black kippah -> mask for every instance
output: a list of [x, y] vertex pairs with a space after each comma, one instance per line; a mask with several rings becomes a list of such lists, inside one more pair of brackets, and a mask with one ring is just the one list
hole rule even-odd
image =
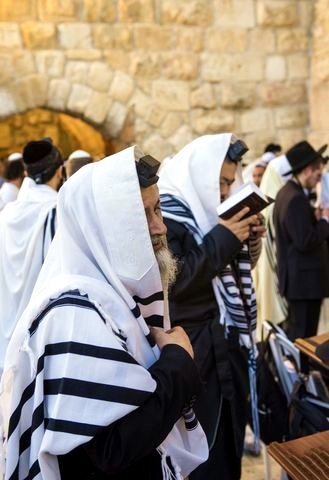
[[27, 143], [23, 150], [23, 159], [25, 164], [28, 165], [37, 162], [42, 159], [50, 153], [53, 147], [52, 143], [48, 140], [44, 139], [37, 141], [31, 141]]

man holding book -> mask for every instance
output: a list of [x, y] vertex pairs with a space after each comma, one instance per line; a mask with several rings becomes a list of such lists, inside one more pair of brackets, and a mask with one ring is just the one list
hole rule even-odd
[[250, 208], [243, 207], [231, 217], [225, 220], [218, 217], [217, 208], [242, 181], [241, 168], [242, 157], [248, 149], [243, 142], [230, 133], [201, 136], [188, 144], [178, 153], [163, 163], [159, 175], [159, 183], [161, 207], [166, 225], [169, 246], [178, 261], [178, 273], [176, 281], [169, 293], [170, 314], [172, 323], [181, 326], [187, 331], [193, 346], [203, 385], [203, 389], [195, 404], [199, 419], [207, 436], [210, 452], [208, 461], [191, 473], [190, 480], [208, 479], [239, 480], [241, 473], [241, 467], [247, 411], [248, 383], [254, 394], [253, 374], [248, 378], [248, 355], [252, 368], [254, 364], [254, 335], [256, 323], [256, 307], [251, 274], [251, 269], [257, 260], [261, 246], [261, 235], [265, 232], [258, 214], [246, 216]]
[[292, 341], [299, 337], [303, 338], [316, 335], [317, 331], [322, 300], [329, 295], [329, 254], [328, 250], [329, 230], [329, 207], [318, 213], [310, 204], [308, 192], [314, 189], [320, 180], [324, 165], [328, 159], [322, 155], [327, 148], [326, 144], [317, 151], [306, 141], [301, 141], [288, 151], [286, 155], [291, 167], [286, 174], [292, 174], [292, 178], [278, 192], [273, 212], [273, 218], [276, 235], [275, 239], [277, 252], [279, 291], [288, 303], [287, 334]]

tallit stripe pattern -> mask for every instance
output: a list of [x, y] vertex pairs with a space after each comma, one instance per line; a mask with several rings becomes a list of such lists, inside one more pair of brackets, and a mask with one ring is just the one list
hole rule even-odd
[[[221, 272], [217, 282], [220, 293], [223, 299], [228, 312], [234, 324], [238, 329], [242, 336], [241, 341], [249, 347], [251, 344], [250, 334], [256, 329], [256, 299], [251, 279], [250, 258], [249, 260], [248, 246], [244, 244], [241, 251], [238, 256], [236, 261], [237, 275], [241, 280], [241, 289], [237, 284], [232, 272], [230, 264]], [[202, 242], [202, 234], [195, 221], [191, 211], [187, 205], [182, 201], [171, 195], [165, 194], [160, 194], [161, 207], [164, 217], [172, 219], [184, 224], [188, 230], [192, 232], [198, 243]]]
[[[45, 364], [47, 357], [53, 357], [64, 354], [72, 354], [130, 364], [138, 364], [129, 354], [124, 351], [112, 348], [99, 347], [94, 345], [70, 341], [54, 343], [46, 345], [44, 353], [37, 361], [37, 370], [33, 380], [25, 389], [17, 407], [11, 416], [9, 425], [8, 440], [15, 434], [16, 429], [24, 414], [24, 407], [34, 396], [39, 375], [44, 375], [43, 384], [45, 398], [58, 395], [83, 399], [88, 398], [92, 400], [138, 406], [142, 405], [151, 393], [140, 389], [128, 388], [118, 385], [99, 384], [91, 380], [87, 381], [68, 378], [46, 378]], [[76, 422], [65, 419], [44, 417], [44, 404], [43, 402], [34, 409], [31, 424], [21, 435], [19, 441], [19, 458], [27, 454], [31, 445], [31, 436], [42, 426], [49, 431], [72, 434], [91, 438], [101, 429], [103, 425]], [[74, 291], [51, 302], [32, 324], [30, 331], [31, 336], [35, 335], [46, 315], [54, 307], [60, 308], [65, 305], [78, 307], [78, 308], [95, 310], [104, 322], [104, 318], [95, 306], [85, 298], [77, 296]], [[41, 472], [37, 460], [32, 466], [26, 478], [32, 479]], [[18, 459], [16, 467], [10, 477], [11, 480], [19, 479], [19, 466], [20, 460]]]
[[[227, 265], [220, 275], [213, 280], [213, 284], [214, 292], [218, 302], [218, 292], [221, 299], [224, 301], [225, 307], [233, 324], [239, 330], [240, 343], [248, 349], [248, 366], [254, 438], [254, 447], [256, 452], [260, 452], [260, 436], [256, 380], [256, 348], [254, 335], [256, 330], [257, 313], [256, 298], [251, 275], [251, 270], [250, 257], [247, 243], [244, 243], [239, 253], [234, 260], [236, 275], [234, 273], [231, 265]], [[203, 235], [195, 221], [190, 209], [184, 202], [169, 194], [161, 194], [160, 199], [161, 207], [164, 217], [172, 219], [184, 224], [193, 235], [198, 244], [202, 242]], [[222, 306], [218, 303], [220, 312]]]

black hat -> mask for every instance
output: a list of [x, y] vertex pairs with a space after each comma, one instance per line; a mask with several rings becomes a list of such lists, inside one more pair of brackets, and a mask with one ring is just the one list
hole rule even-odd
[[53, 144], [51, 138], [44, 138], [43, 140], [31, 141], [26, 144], [23, 150], [23, 159], [28, 175], [38, 183], [43, 183], [49, 180], [49, 175], [54, 175], [54, 170], [63, 164], [63, 159], [58, 149]]
[[327, 148], [327, 144], [322, 146], [319, 150], [315, 150], [307, 141], [301, 141], [288, 150], [285, 155], [288, 160], [291, 167], [291, 169], [283, 174], [286, 175], [300, 171], [314, 161], [321, 158], [323, 162], [326, 163], [329, 157], [323, 157], [322, 155]]

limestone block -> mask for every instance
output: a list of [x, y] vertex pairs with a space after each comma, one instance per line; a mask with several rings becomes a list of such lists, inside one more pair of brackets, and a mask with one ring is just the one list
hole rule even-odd
[[281, 141], [280, 143], [285, 146], [286, 146], [285, 150], [287, 150], [297, 143], [306, 138], [307, 138], [306, 130], [306, 126], [301, 126], [303, 127], [291, 128], [282, 128], [284, 129], [277, 128], [276, 130]]
[[282, 29], [277, 32], [277, 49], [279, 53], [296, 52], [307, 51], [309, 41], [305, 29], [299, 28], [294, 28], [290, 29]]
[[91, 122], [99, 125], [103, 123], [108, 113], [111, 104], [111, 100], [107, 94], [94, 91], [91, 95], [84, 113], [84, 116]]
[[25, 50], [17, 50], [12, 53], [11, 57], [14, 74], [14, 79], [20, 78], [26, 75], [35, 73], [35, 69], [34, 60], [32, 52]]
[[274, 52], [276, 47], [276, 40], [275, 33], [274, 29], [270, 28], [255, 28], [249, 32], [249, 46], [250, 50], [257, 52]]
[[261, 2], [257, 2], [256, 8], [257, 10], [257, 23], [262, 26], [274, 26], [272, 27], [294, 26], [298, 24], [298, 13], [297, 8], [298, 6], [296, 0], [265, 0]]
[[127, 51], [133, 49], [133, 42], [132, 27], [125, 25], [113, 25], [97, 24], [92, 26], [92, 33], [93, 43], [96, 48], [107, 49], [121, 49]]
[[0, 118], [4, 118], [9, 117], [9, 116], [14, 114], [16, 110], [16, 107], [15, 102], [11, 94], [6, 89], [2, 88], [0, 90]]
[[78, 13], [79, 3], [74, 0], [43, 0], [38, 3], [38, 8], [39, 18], [42, 20], [57, 20], [55, 21], [62, 20], [69, 21], [79, 17]]
[[84, 85], [78, 84], [73, 84], [69, 97], [67, 105], [68, 110], [74, 113], [79, 114], [83, 114], [89, 103], [92, 93], [92, 89]]
[[6, 86], [11, 82], [14, 77], [15, 79], [15, 73], [14, 69], [11, 55], [9, 51], [8, 52], [4, 52], [0, 53], [0, 73], [1, 71], [0, 80], [0, 85], [2, 85]]
[[17, 24], [11, 23], [3, 23], [1, 24], [0, 33], [0, 48], [14, 48], [21, 47], [22, 43], [19, 29]]
[[[312, 91], [311, 102], [312, 106], [311, 115], [311, 124], [313, 129], [320, 130], [328, 130], [328, 84], [326, 83], [316, 85]], [[328, 134], [325, 136], [328, 137]]]
[[160, 69], [160, 57], [158, 53], [152, 53], [137, 51], [131, 55], [130, 68], [129, 72], [132, 76], [136, 77], [151, 78], [158, 78]]
[[[313, 8], [314, 10], [314, 4], [308, 0], [299, 0], [299, 11], [300, 25], [306, 28], [306, 29], [310, 29], [312, 24], [314, 21]], [[324, 1], [327, 2], [327, 0]]]
[[244, 133], [255, 132], [264, 130], [270, 130], [272, 126], [271, 123], [271, 112], [264, 108], [254, 108], [253, 110], [241, 113], [240, 116], [240, 123], [241, 129]]
[[163, 138], [169, 138], [174, 135], [177, 130], [184, 124], [189, 124], [189, 118], [188, 113], [184, 112], [165, 112], [167, 113], [165, 118], [159, 129], [159, 133], [161, 134]]
[[5, 123], [6, 122], [1, 122], [0, 125], [0, 148], [4, 148], [3, 149], [11, 147], [13, 143], [12, 141], [11, 130], [9, 124]]
[[213, 87], [209, 84], [207, 83], [203, 83], [202, 85], [193, 91], [192, 90], [191, 97], [191, 107], [214, 108], [216, 105], [216, 100], [214, 94]]
[[115, 23], [117, 16], [117, 0], [83, 0], [83, 20], [87, 22], [94, 22]]
[[39, 51], [35, 53], [35, 60], [36, 66], [38, 73], [51, 77], [62, 77], [64, 73], [64, 69], [65, 61], [64, 53], [59, 51]]
[[304, 82], [297, 83], [295, 82], [290, 84], [278, 82], [273, 82], [261, 85], [259, 92], [261, 98], [265, 106], [289, 105], [293, 104], [302, 103], [307, 103], [307, 93], [306, 86]]
[[302, 53], [296, 53], [286, 57], [287, 67], [287, 77], [289, 80], [300, 79], [307, 80], [310, 74], [309, 69], [309, 58]]
[[133, 92], [134, 86], [133, 79], [129, 76], [121, 72], [117, 72], [114, 77], [110, 86], [109, 92], [109, 96], [115, 100], [124, 103], [128, 101]]
[[161, 108], [166, 110], [181, 111], [187, 111], [189, 108], [189, 89], [188, 85], [184, 82], [176, 81], [165, 81], [159, 80], [153, 82], [152, 91], [152, 98], [155, 103]]
[[52, 79], [49, 84], [47, 104], [49, 107], [55, 109], [53, 110], [65, 111], [71, 89], [71, 84], [68, 80], [62, 79]]
[[158, 128], [161, 124], [166, 116], [166, 112], [156, 106], [151, 104], [146, 116], [146, 120], [150, 126], [151, 125], [154, 128]]
[[248, 35], [247, 30], [241, 29], [233, 29], [213, 28], [208, 30], [206, 36], [206, 44], [207, 48], [210, 52], [214, 51], [227, 53], [230, 52], [242, 52], [246, 50], [247, 46]]
[[174, 153], [175, 153], [181, 150], [185, 145], [189, 143], [193, 140], [193, 136], [190, 125], [185, 124], [187, 125], [181, 125], [175, 133], [170, 137], [169, 142], [174, 148]]
[[247, 109], [251, 108], [255, 105], [256, 101], [257, 90], [254, 83], [245, 83], [225, 82], [219, 86], [215, 87], [215, 91], [219, 91], [216, 97], [220, 98], [220, 103], [221, 107], [225, 108], [238, 109]]
[[[111, 69], [115, 70], [119, 70], [127, 73], [131, 71], [131, 63], [130, 55], [126, 51], [118, 49], [109, 49], [104, 51], [102, 57], [106, 63]], [[133, 54], [133, 59], [135, 56]]]
[[227, 27], [234, 27], [253, 28], [256, 26], [256, 22], [254, 8], [254, 0], [214, 0], [215, 21], [217, 25]]
[[26, 110], [34, 108], [45, 105], [47, 96], [47, 89], [48, 83], [47, 79], [43, 76], [38, 74], [32, 74], [20, 79], [13, 83], [10, 89], [17, 107], [18, 112], [26, 111]]
[[55, 47], [56, 43], [56, 34], [55, 25], [50, 23], [32, 22], [26, 22], [21, 25], [21, 29], [24, 47], [30, 49], [50, 49]]
[[263, 58], [261, 55], [247, 54], [236, 54], [236, 55], [204, 53], [202, 56], [202, 77], [205, 81], [214, 82], [219, 82], [225, 80], [230, 81], [235, 78], [239, 79], [240, 82], [249, 81], [261, 81], [263, 78]]
[[308, 116], [307, 105], [296, 105], [292, 106], [288, 106], [282, 107], [276, 110], [275, 117], [275, 126], [278, 128], [287, 128], [306, 127], [308, 120]]
[[58, 30], [59, 40], [59, 44], [61, 48], [71, 49], [75, 48], [82, 49], [91, 48], [91, 26], [86, 23], [68, 23], [66, 24], [62, 23], [57, 26]]
[[193, 129], [200, 135], [209, 134], [213, 134], [225, 131], [231, 131], [235, 130], [235, 121], [234, 114], [229, 111], [220, 110], [213, 112], [205, 111], [201, 110], [193, 110], [191, 117], [191, 124]]
[[201, 26], [206, 26], [211, 25], [213, 18], [213, 12], [211, 3], [207, 0], [180, 0], [178, 3], [177, 0], [162, 0], [160, 7], [161, 8], [160, 19], [162, 24], [190, 25]]
[[134, 28], [134, 44], [135, 48], [139, 49], [158, 50], [166, 50], [171, 49], [175, 46], [174, 39], [174, 29], [168, 26], [146, 25], [139, 25]]
[[121, 131], [125, 121], [127, 114], [127, 108], [119, 102], [114, 102], [111, 106], [111, 108], [107, 115], [106, 120], [106, 128], [107, 134], [109, 138], [114, 138], [118, 137]]
[[34, 3], [29, 0], [1, 0], [0, 5], [0, 21], [17, 20], [32, 19], [35, 15]]
[[65, 55], [68, 60], [80, 60], [85, 62], [89, 61], [93, 61], [100, 60], [102, 57], [102, 53], [100, 50], [96, 49], [89, 48], [81, 49], [76, 48], [72, 49], [69, 49], [65, 51]]
[[134, 93], [133, 97], [130, 100], [129, 105], [133, 107], [135, 112], [136, 116], [146, 119], [148, 116], [150, 111], [153, 106], [151, 99], [151, 97], [147, 95], [139, 89], [137, 89]]
[[163, 52], [161, 56], [162, 60], [162, 69], [163, 77], [180, 80], [192, 80], [198, 78], [199, 74], [199, 55], [186, 53]]
[[166, 140], [161, 137], [158, 133], [152, 133], [142, 144], [142, 150], [153, 156], [161, 161], [166, 157], [171, 154], [172, 150], [170, 146]]
[[189, 26], [187, 27], [182, 26], [177, 30], [176, 28], [176, 50], [178, 51], [183, 50], [196, 52], [200, 52], [203, 47], [203, 29], [196, 27]]
[[153, 0], [118, 0], [118, 10], [119, 20], [124, 23], [125, 22], [130, 22], [137, 23], [139, 22], [144, 23], [153, 23], [155, 19], [154, 4]]
[[81, 61], [69, 61], [66, 63], [65, 70], [65, 78], [66, 78], [72, 83], [77, 83], [84, 84], [86, 81], [87, 83], [89, 66], [86, 62]]
[[109, 88], [111, 82], [113, 78], [113, 72], [108, 65], [102, 62], [97, 61], [92, 63], [89, 70], [87, 80], [87, 85], [93, 89], [97, 91], [103, 92], [107, 92]]
[[265, 74], [265, 78], [268, 80], [272, 81], [276, 81], [285, 79], [287, 74], [286, 69], [286, 61], [284, 56], [273, 55], [266, 58]]

